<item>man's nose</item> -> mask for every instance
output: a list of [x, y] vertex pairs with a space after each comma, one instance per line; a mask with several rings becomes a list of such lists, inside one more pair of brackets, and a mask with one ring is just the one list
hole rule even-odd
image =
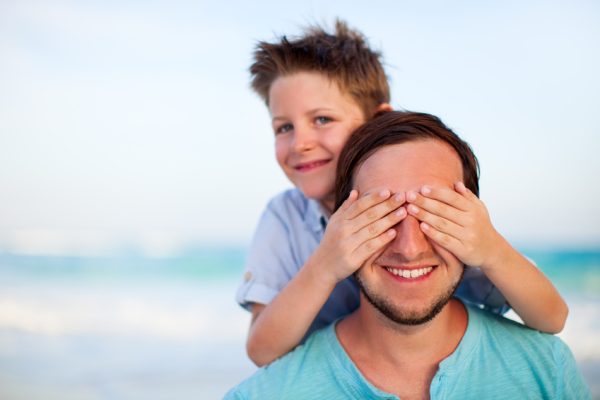
[[388, 250], [393, 252], [399, 255], [408, 262], [419, 259], [424, 255], [429, 253], [431, 249], [430, 243], [425, 235], [420, 228], [420, 221], [410, 214], [405, 219], [395, 226], [396, 232], [397, 234], [394, 240], [389, 245]]

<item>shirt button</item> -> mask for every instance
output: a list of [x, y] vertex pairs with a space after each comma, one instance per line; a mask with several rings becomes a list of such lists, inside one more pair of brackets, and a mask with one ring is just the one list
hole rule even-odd
[[250, 281], [250, 280], [252, 277], [252, 273], [250, 271], [246, 271], [243, 277], [244, 281], [246, 282]]

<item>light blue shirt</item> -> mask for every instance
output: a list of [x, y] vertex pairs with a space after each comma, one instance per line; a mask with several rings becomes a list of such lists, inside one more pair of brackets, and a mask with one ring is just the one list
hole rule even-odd
[[[468, 305], [468, 324], [464, 335], [456, 350], [440, 364], [430, 386], [430, 400], [455, 399], [591, 399], [591, 395], [578, 370], [571, 352], [559, 338], [532, 330], [514, 322]], [[397, 396], [382, 391], [366, 380], [340, 344], [335, 331], [335, 323], [314, 333], [306, 342], [287, 355], [267, 366], [260, 369], [251, 377], [233, 389], [225, 396], [226, 400], [239, 399], [398, 399]]]
[[[307, 198], [297, 189], [290, 189], [273, 198], [262, 215], [254, 235], [247, 257], [243, 281], [237, 291], [236, 301], [247, 309], [250, 303], [269, 304], [273, 299], [298, 272], [318, 246], [323, 236], [328, 218], [318, 202]], [[501, 313], [507, 310], [506, 301], [504, 297], [478, 268], [467, 268], [455, 295], [468, 302], [481, 305], [494, 312]], [[338, 284], [310, 327], [307, 336], [315, 330], [328, 325], [339, 318], [352, 312], [359, 306], [359, 289], [351, 276]]]

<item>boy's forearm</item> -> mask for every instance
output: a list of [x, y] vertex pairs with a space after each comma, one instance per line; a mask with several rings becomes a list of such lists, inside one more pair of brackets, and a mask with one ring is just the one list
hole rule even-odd
[[505, 239], [501, 238], [498, 245], [495, 259], [488, 265], [482, 267], [487, 276], [501, 292], [514, 310], [527, 326], [548, 333], [558, 333], [563, 329], [568, 312], [568, 307], [554, 286], [547, 277], [526, 258], [514, 249]]
[[300, 343], [316, 316], [327, 300], [334, 288], [336, 283], [326, 279], [319, 272], [319, 266], [309, 261], [300, 270], [298, 274], [286, 285], [273, 301], [263, 308], [253, 321], [248, 338], [247, 349], [249, 357], [259, 366], [267, 364], [289, 352]]

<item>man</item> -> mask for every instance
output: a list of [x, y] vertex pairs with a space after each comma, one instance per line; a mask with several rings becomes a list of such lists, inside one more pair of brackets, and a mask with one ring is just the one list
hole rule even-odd
[[394, 238], [387, 247], [365, 263], [355, 275], [361, 289], [361, 305], [355, 313], [312, 335], [303, 346], [266, 367], [228, 393], [226, 398], [289, 399], [342, 399], [351, 398], [412, 399], [553, 398], [583, 399], [591, 397], [577, 369], [571, 352], [558, 338], [531, 330], [521, 325], [464, 304], [452, 296], [464, 271], [464, 265], [450, 249], [458, 249], [452, 238], [466, 201], [475, 201], [478, 190], [477, 162], [469, 147], [435, 117], [425, 114], [402, 112], [387, 112], [369, 121], [353, 135], [340, 156], [336, 192], [337, 199], [346, 199], [351, 189], [366, 193], [383, 190], [406, 194], [408, 216], [394, 227]]

